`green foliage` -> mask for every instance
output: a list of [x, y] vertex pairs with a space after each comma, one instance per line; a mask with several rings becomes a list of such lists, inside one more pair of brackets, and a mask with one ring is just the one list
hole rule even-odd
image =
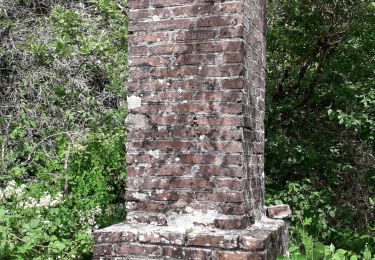
[[[356, 214], [349, 211], [341, 205], [337, 205], [332, 195], [333, 191], [329, 188], [318, 191], [311, 180], [306, 180], [299, 183], [289, 183], [284, 191], [279, 187], [272, 186], [268, 187], [268, 195], [266, 199], [267, 204], [289, 204], [293, 210], [291, 221], [291, 228], [290, 228], [292, 248], [296, 247], [302, 249], [304, 255], [311, 255], [314, 248], [322, 244], [321, 241], [327, 244], [333, 243], [347, 249], [348, 252], [351, 251], [359, 253], [368, 250], [375, 251], [375, 237], [371, 235], [370, 230], [359, 230], [356, 232], [349, 228], [355, 222], [354, 218]], [[341, 226], [337, 227], [331, 223], [337, 223], [339, 221]]]
[[91, 232], [98, 228], [124, 219], [123, 201], [125, 172], [125, 130], [123, 124], [126, 113], [125, 99], [126, 95], [124, 84], [127, 76], [127, 30], [126, 1], [91, 0], [87, 1], [38, 0], [34, 1], [8, 1], [0, 3], [0, 132], [0, 259], [91, 258], [92, 239]]
[[[323, 248], [320, 241], [327, 245], [333, 244], [346, 250], [328, 250], [319, 255], [328, 259], [349, 258], [353, 252], [362, 257], [375, 250], [374, 232], [375, 222], [374, 208], [375, 192], [375, 156], [374, 152], [375, 114], [374, 92], [375, 86], [374, 3], [370, 0], [341, 1], [331, 0], [303, 1], [292, 0], [270, 0], [268, 4], [268, 65], [266, 127], [266, 169], [269, 196], [267, 200], [270, 204], [283, 202], [291, 205], [293, 212], [291, 234], [294, 249], [301, 252], [301, 256], [310, 258], [315, 247]], [[304, 223], [307, 219], [309, 224]]]

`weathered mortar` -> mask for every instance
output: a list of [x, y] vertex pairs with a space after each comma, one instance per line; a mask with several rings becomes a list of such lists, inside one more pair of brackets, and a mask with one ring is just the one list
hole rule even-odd
[[[277, 254], [286, 254], [286, 224], [281, 220], [272, 220], [265, 218], [264, 201], [264, 131], [265, 67], [265, 2], [261, 0], [173, 0], [129, 0], [129, 65], [127, 135], [127, 183], [126, 202], [127, 216], [126, 223], [98, 231], [95, 235], [96, 243], [94, 250], [95, 257], [127, 257], [131, 255], [144, 258], [225, 259], [252, 259], [273, 258]], [[249, 246], [237, 242], [245, 237]], [[147, 236], [141, 232], [150, 232]], [[192, 257], [189, 252], [195, 252]]]

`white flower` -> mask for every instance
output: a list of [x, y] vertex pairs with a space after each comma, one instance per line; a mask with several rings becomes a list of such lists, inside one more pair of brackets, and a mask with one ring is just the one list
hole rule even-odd
[[42, 221], [43, 224], [48, 225], [51, 223], [49, 220], [44, 220], [46, 221]]
[[10, 198], [11, 198], [14, 192], [14, 187], [12, 186], [7, 186], [4, 191], [4, 194], [5, 198], [9, 199]]
[[16, 187], [14, 186], [16, 186], [16, 182], [14, 180], [10, 180], [12, 181], [9, 181], [8, 186]]
[[17, 188], [16, 190], [15, 188], [15, 193], [18, 198], [20, 198], [23, 194], [23, 190], [21, 188]]
[[87, 223], [92, 226], [93, 225], [96, 223], [95, 220], [96, 219], [92, 216], [89, 216], [87, 220]]
[[95, 214], [98, 215], [100, 215], [102, 212], [101, 208], [99, 207], [101, 206], [96, 206], [95, 210]]

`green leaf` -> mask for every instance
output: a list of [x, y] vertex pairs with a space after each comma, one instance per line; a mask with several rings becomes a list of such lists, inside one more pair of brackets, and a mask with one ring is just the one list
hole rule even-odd
[[37, 228], [40, 224], [40, 220], [36, 219], [32, 219], [29, 223], [30, 228], [33, 229]]
[[363, 253], [364, 259], [369, 260], [371, 260], [371, 257], [372, 255], [368, 247], [366, 247], [365, 251]]
[[335, 251], [335, 246], [331, 243], [329, 247], [330, 252], [334, 253]]
[[325, 255], [325, 248], [324, 244], [320, 242], [317, 242], [314, 244], [313, 253], [314, 258], [318, 259], [322, 259]]
[[344, 256], [347, 252], [346, 250], [342, 249], [337, 249], [335, 253], [336, 254]]

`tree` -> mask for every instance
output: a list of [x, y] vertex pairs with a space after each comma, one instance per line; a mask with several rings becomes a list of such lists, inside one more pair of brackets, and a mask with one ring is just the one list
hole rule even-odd
[[[327, 242], [335, 242], [342, 246], [352, 247], [356, 250], [369, 240], [363, 239], [358, 248], [352, 241], [364, 234], [370, 234], [370, 228], [375, 226], [374, 218], [375, 128], [375, 79], [374, 75], [375, 61], [375, 6], [373, 1], [361, 0], [301, 0], [273, 0], [268, 2], [269, 29], [268, 34], [268, 75], [266, 125], [267, 129], [266, 162], [266, 170], [270, 181], [280, 189], [288, 183], [298, 184], [305, 199], [312, 198], [313, 192], [319, 192], [319, 197], [311, 200], [310, 210], [301, 209], [300, 205], [295, 205], [297, 211], [304, 211], [307, 217], [312, 216], [314, 224], [309, 227], [311, 232]], [[291, 204], [301, 200], [289, 198]], [[319, 207], [323, 207], [321, 213], [318, 212]], [[326, 221], [326, 225], [318, 224]], [[318, 203], [319, 198], [323, 204]]]

